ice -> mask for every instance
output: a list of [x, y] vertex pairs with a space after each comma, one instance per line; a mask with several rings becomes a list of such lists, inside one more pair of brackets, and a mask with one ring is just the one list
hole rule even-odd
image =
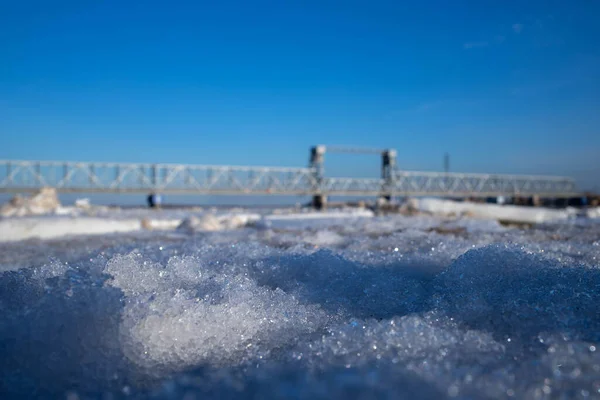
[[557, 329], [573, 338], [588, 340], [600, 340], [600, 319], [597, 318], [599, 309], [595, 301], [600, 298], [598, 291], [600, 283], [598, 267], [591, 268], [576, 264], [567, 266], [510, 246], [495, 245], [470, 251], [454, 262], [450, 268], [439, 275], [436, 280], [440, 294], [437, 304], [466, 323], [513, 338], [526, 339], [535, 335], [541, 331]]
[[84, 209], [89, 209], [92, 207], [91, 202], [89, 198], [77, 198], [74, 203], [75, 207], [81, 208]]
[[587, 210], [587, 216], [590, 218], [600, 218], [600, 207], [595, 207]]
[[141, 224], [144, 229], [149, 230], [174, 230], [182, 224], [182, 220], [178, 219], [153, 219], [146, 217], [141, 220]]
[[61, 207], [56, 190], [52, 188], [43, 188], [29, 197], [25, 198], [18, 195], [14, 197], [0, 208], [0, 216], [4, 217], [37, 215], [55, 213]]
[[353, 217], [351, 218], [363, 217], [373, 217], [374, 213], [370, 210], [362, 208], [358, 208], [354, 209], [351, 208], [347, 209], [333, 210], [322, 212], [317, 212], [305, 210], [304, 212], [293, 212], [285, 213], [281, 212], [266, 216], [265, 219], [273, 221], [277, 220], [282, 221], [286, 221], [299, 220], [303, 221], [312, 220], [329, 220], [339, 218], [346, 218]]
[[37, 191], [27, 198], [20, 195], [15, 196], [0, 208], [0, 217], [27, 217], [45, 215], [68, 215], [72, 216], [87, 215], [91, 215], [105, 209], [107, 207], [97, 206], [93, 206], [87, 198], [77, 199], [73, 206], [65, 206], [60, 203], [56, 189], [48, 187], [44, 187]]
[[192, 216], [184, 219], [177, 228], [178, 230], [187, 232], [204, 231], [214, 231], [236, 229], [247, 225], [250, 223], [260, 220], [261, 216], [258, 214], [232, 213], [233, 214], [217, 215], [208, 213], [198, 217]]
[[313, 235], [308, 236], [304, 238], [304, 242], [314, 245], [316, 247], [328, 246], [339, 245], [344, 242], [344, 238], [340, 235], [334, 231], [326, 230], [319, 230]]
[[[2, 398], [406, 398], [600, 398], [600, 225], [594, 220], [570, 219], [526, 228], [506, 227], [492, 220], [427, 216], [379, 216], [314, 219], [266, 218], [228, 230], [227, 213], [204, 212], [187, 217], [209, 215], [220, 227], [211, 231], [194, 224], [187, 230], [136, 230], [130, 233], [0, 243], [0, 364]], [[186, 216], [160, 211], [156, 213], [124, 213], [118, 222], [139, 221], [151, 214], [154, 221], [177, 221]]]
[[373, 212], [368, 209], [360, 209], [343, 210], [320, 212], [303, 212], [301, 213], [295, 212], [284, 214], [283, 213], [267, 215], [261, 220], [257, 221], [258, 225], [271, 228], [283, 227], [288, 228], [296, 227], [301, 228], [320, 226], [334, 224], [351, 224], [356, 221], [359, 221], [365, 218], [370, 218], [374, 216]]
[[49, 216], [40, 217], [6, 218], [0, 220], [0, 242], [18, 241], [35, 238], [40, 239], [53, 239], [65, 236], [86, 235], [97, 235], [113, 233], [135, 232], [143, 229], [150, 230], [177, 230], [181, 232], [193, 233], [197, 231], [212, 231], [236, 229], [247, 225], [260, 219], [261, 215], [246, 213], [228, 213], [220, 215], [206, 214], [198, 216], [192, 215], [184, 219], [158, 218], [154, 215], [147, 213], [141, 218], [115, 218], [114, 213], [109, 217], [76, 217], [72, 215], [63, 217]]
[[68, 235], [92, 235], [112, 233], [119, 233], [137, 231], [141, 229], [141, 220], [113, 220], [98, 218], [89, 218], [85, 217], [75, 218], [58, 218], [26, 217], [28, 218], [10, 219], [6, 219], [0, 220], [0, 242], [18, 241], [33, 238], [46, 239], [50, 239]]
[[[249, 226], [268, 231], [307, 231], [333, 227], [346, 233], [356, 232], [369, 234], [402, 229], [395, 222], [391, 225], [375, 217], [372, 211], [360, 208], [315, 212], [293, 209], [281, 209], [277, 213], [263, 212], [257, 213], [239, 209], [224, 211], [195, 209], [191, 210], [150, 210], [138, 209], [126, 210], [95, 206], [88, 206], [86, 202], [80, 202], [80, 207], [57, 207], [53, 216], [33, 216], [0, 219], [0, 242], [25, 240], [34, 238], [47, 239], [78, 235], [98, 235], [112, 233], [134, 232], [142, 230], [159, 231], [174, 231], [190, 234], [205, 232], [240, 229]], [[431, 219], [423, 216], [405, 220], [412, 223], [403, 229], [421, 229], [423, 224], [428, 225], [430, 229], [455, 229], [468, 231], [481, 230], [504, 229], [495, 221], [534, 224], [562, 221], [566, 223], [575, 219], [577, 212], [573, 210], [551, 210], [541, 208], [462, 203], [431, 199], [413, 200], [413, 206], [434, 215]], [[336, 231], [321, 234], [322, 238], [308, 237], [302, 242], [318, 246], [341, 246], [346, 240], [335, 237]], [[595, 209], [590, 209], [581, 215], [594, 219]], [[446, 226], [440, 226], [439, 221], [444, 221]]]
[[564, 220], [575, 216], [576, 211], [571, 209], [561, 210], [548, 209], [540, 207], [531, 207], [508, 205], [481, 204], [466, 202], [459, 202], [429, 198], [416, 200], [416, 208], [421, 211], [427, 212], [439, 215], [459, 215], [463, 214], [478, 218], [494, 219], [508, 222], [525, 223], [539, 223], [557, 220]]
[[197, 230], [214, 231], [221, 229], [221, 225], [219, 220], [214, 216], [210, 214], [205, 215], [199, 218], [192, 216], [185, 219], [181, 222], [177, 228], [179, 231], [193, 232]]

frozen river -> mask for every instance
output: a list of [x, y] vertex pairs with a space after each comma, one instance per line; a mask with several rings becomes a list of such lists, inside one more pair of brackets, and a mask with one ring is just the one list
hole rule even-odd
[[[279, 216], [250, 218], [230, 226], [222, 218], [215, 229], [206, 229], [207, 220], [191, 220], [179, 230], [165, 222], [161, 229], [16, 241], [0, 243], [0, 369], [2, 398], [328, 398], [440, 399], [445, 398], [600, 398], [600, 220], [574, 218], [527, 228], [504, 226], [495, 221], [425, 216], [339, 216], [323, 219], [306, 214], [302, 217]], [[145, 215], [125, 214], [118, 219], [125, 222]], [[169, 215], [165, 221], [187, 215]]]

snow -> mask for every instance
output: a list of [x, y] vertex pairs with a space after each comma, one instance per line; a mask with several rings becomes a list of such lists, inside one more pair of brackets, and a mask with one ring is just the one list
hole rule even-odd
[[80, 199], [76, 199], [74, 203], [75, 207], [84, 209], [88, 209], [92, 207], [91, 203], [89, 198], [78, 198]]
[[250, 223], [260, 220], [261, 216], [258, 214], [239, 214], [227, 214], [219, 216], [211, 214], [205, 214], [199, 217], [191, 216], [185, 219], [178, 225], [177, 229], [180, 231], [192, 232], [199, 231], [215, 231], [235, 229], [245, 226]]
[[[104, 218], [9, 218], [0, 220], [0, 235], [15, 235], [26, 223], [54, 238], [50, 241], [13, 241], [0, 244], [0, 359], [3, 398], [340, 398], [540, 398], [600, 398], [600, 224], [595, 219], [555, 219], [524, 229], [503, 226], [495, 220], [431, 215], [408, 216], [355, 213], [299, 214], [258, 215], [239, 210], [219, 213], [123, 212], [107, 213]], [[51, 232], [76, 233], [101, 223], [131, 229], [127, 234], [72, 235], [65, 238]]]
[[300, 212], [302, 213], [295, 212], [287, 214], [277, 214], [265, 216], [265, 219], [271, 221], [309, 220], [326, 220], [339, 218], [358, 217], [372, 217], [374, 216], [373, 212], [367, 209], [348, 209], [346, 210], [336, 210], [320, 212]]
[[596, 208], [591, 208], [587, 210], [587, 216], [590, 218], [600, 218], [600, 207], [594, 207]]
[[318, 212], [291, 212], [286, 214], [282, 213], [266, 215], [259, 221], [255, 221], [256, 227], [266, 227], [270, 228], [281, 227], [289, 228], [294, 227], [303, 228], [313, 227], [321, 225], [336, 224], [341, 222], [345, 224], [351, 224], [364, 218], [371, 218], [375, 215], [371, 210], [363, 209], [349, 209], [347, 210], [337, 210]]
[[121, 233], [141, 230], [141, 224], [140, 220], [111, 220], [99, 218], [42, 218], [28, 217], [30, 218], [10, 219], [6, 219], [0, 220], [0, 242], [5, 242], [16, 241], [34, 238], [41, 239], [51, 239], [68, 235], [92, 235], [112, 233]]
[[417, 199], [416, 207], [418, 210], [438, 215], [466, 215], [477, 218], [494, 219], [508, 222], [523, 223], [539, 223], [557, 220], [564, 220], [573, 217], [576, 213], [572, 210], [558, 210], [539, 207], [530, 207], [509, 205], [481, 204], [466, 202], [459, 202], [429, 198]]
[[107, 218], [93, 217], [75, 217], [71, 214], [63, 217], [35, 217], [9, 218], [0, 220], [0, 242], [7, 242], [31, 239], [53, 239], [65, 236], [86, 235], [96, 235], [116, 233], [134, 232], [142, 230], [176, 230], [191, 233], [198, 231], [214, 231], [240, 228], [248, 224], [259, 220], [261, 216], [257, 214], [241, 213], [225, 213], [220, 215], [204, 214], [199, 217], [191, 216], [184, 219], [174, 219], [152, 218], [150, 214], [140, 219], [136, 218], [116, 218], [112, 216]]
[[176, 228], [182, 224], [182, 220], [178, 219], [153, 219], [146, 217], [141, 220], [141, 224], [144, 229], [149, 230], [172, 230]]

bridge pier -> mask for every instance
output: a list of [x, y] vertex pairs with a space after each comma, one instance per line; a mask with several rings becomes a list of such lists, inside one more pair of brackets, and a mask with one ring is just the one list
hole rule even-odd
[[392, 201], [392, 194], [394, 179], [394, 173], [396, 165], [396, 158], [397, 154], [395, 149], [388, 149], [382, 152], [382, 163], [381, 176], [384, 182], [384, 185], [380, 199], [388, 203]]
[[322, 210], [326, 208], [327, 204], [327, 196], [325, 195], [320, 194], [318, 195], [314, 195], [312, 199], [312, 207], [317, 210]]
[[153, 193], [155, 192], [148, 194], [147, 199], [148, 207], [151, 208], [160, 208], [162, 203], [162, 199], [160, 194], [158, 193]]

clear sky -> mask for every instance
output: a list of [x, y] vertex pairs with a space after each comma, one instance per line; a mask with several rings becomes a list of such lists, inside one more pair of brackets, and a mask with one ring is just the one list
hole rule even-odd
[[[319, 143], [398, 148], [400, 168], [441, 171], [444, 151], [450, 153], [453, 171], [564, 174], [576, 177], [583, 186], [600, 188], [600, 1], [577, 1], [458, 1], [188, 1], [21, 1], [0, 1], [0, 158], [27, 159], [297, 166], [307, 165], [309, 146]], [[362, 176], [377, 174], [379, 159], [338, 155], [328, 158], [331, 173]]]

